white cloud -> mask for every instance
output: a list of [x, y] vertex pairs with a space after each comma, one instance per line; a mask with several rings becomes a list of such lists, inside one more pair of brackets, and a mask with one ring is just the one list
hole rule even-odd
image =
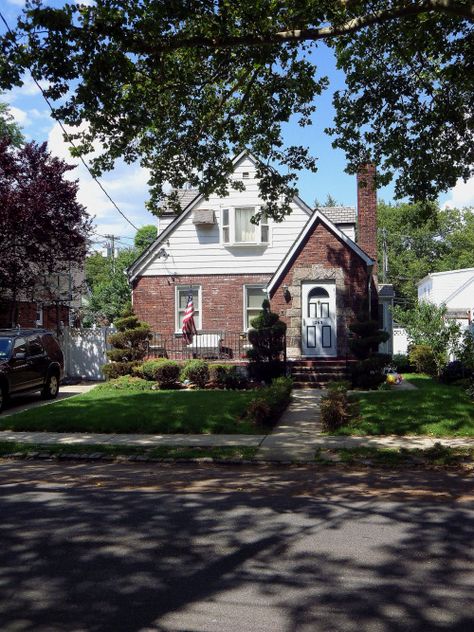
[[455, 186], [448, 195], [448, 199], [442, 204], [442, 208], [450, 207], [451, 208], [460, 208], [474, 206], [474, 176], [466, 182], [459, 179]]
[[[68, 144], [63, 140], [63, 136], [60, 126], [56, 123], [48, 136], [48, 147], [53, 154], [63, 159], [68, 163], [77, 165], [75, 169], [70, 171], [67, 177], [73, 180], [79, 180], [78, 200], [85, 206], [91, 216], [95, 216], [95, 223], [100, 234], [133, 235], [135, 230], [122, 217], [79, 160], [71, 157]], [[128, 165], [119, 160], [116, 167], [112, 172], [104, 174], [100, 179], [101, 183], [123, 213], [137, 226], [154, 223], [155, 219], [149, 212], [145, 210], [144, 203], [148, 196], [147, 183], [149, 176], [148, 171], [136, 164]]]
[[24, 126], [29, 124], [30, 120], [27, 112], [17, 107], [13, 106], [9, 106], [9, 110], [14, 119], [20, 126]]
[[8, 0], [8, 3], [12, 5], [20, 7], [24, 7], [25, 5], [25, 0]]

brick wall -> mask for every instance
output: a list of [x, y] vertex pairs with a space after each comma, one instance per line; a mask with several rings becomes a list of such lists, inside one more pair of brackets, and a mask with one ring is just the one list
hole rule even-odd
[[[347, 352], [347, 328], [367, 300], [367, 269], [365, 264], [360, 258], [321, 223], [317, 223], [315, 229], [306, 239], [291, 265], [274, 290], [271, 299], [272, 308], [287, 324], [288, 328], [287, 332], [289, 355], [295, 357], [301, 345], [301, 287], [302, 281], [334, 280], [336, 287], [336, 308], [337, 316], [338, 356], [344, 357]], [[288, 286], [291, 299], [287, 302], [284, 296], [284, 286]]]
[[[68, 324], [69, 312], [68, 307], [60, 306], [58, 311], [55, 306], [43, 306], [43, 323], [42, 327], [56, 331], [58, 324], [62, 322], [67, 326]], [[17, 305], [18, 312], [16, 321], [24, 328], [29, 328], [36, 327], [36, 316], [37, 314], [35, 302], [19, 302]], [[0, 327], [10, 328], [11, 324], [11, 303], [5, 302], [0, 305]]]
[[168, 335], [175, 333], [175, 286], [201, 286], [202, 322], [202, 330], [220, 330], [237, 333], [243, 331], [243, 285], [265, 284], [270, 280], [270, 275], [255, 274], [245, 275], [238, 275], [202, 275], [165, 277], [161, 276], [146, 276], [138, 278], [134, 284], [133, 291], [133, 303], [135, 312], [140, 319], [148, 323], [153, 331]]
[[357, 243], [372, 259], [377, 260], [377, 200], [375, 184], [375, 178], [376, 170], [374, 165], [370, 164], [366, 164], [361, 167], [357, 175], [357, 196], [358, 218], [358, 236]]

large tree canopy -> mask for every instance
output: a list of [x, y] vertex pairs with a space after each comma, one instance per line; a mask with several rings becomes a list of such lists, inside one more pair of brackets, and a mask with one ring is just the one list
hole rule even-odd
[[13, 304], [21, 297], [39, 298], [36, 293], [46, 291], [51, 275], [68, 274], [72, 268], [79, 266], [85, 258], [90, 221], [84, 209], [76, 200], [78, 185], [64, 178], [66, 172], [73, 168], [61, 160], [50, 155], [45, 144], [27, 143], [16, 150], [9, 139], [0, 139], [0, 291], [3, 299], [8, 298]]
[[[378, 206], [378, 217], [380, 229], [378, 234], [379, 278], [394, 284], [397, 301], [406, 306], [414, 306], [417, 301], [417, 282], [430, 273], [463, 268], [474, 267], [474, 214], [471, 209], [440, 209], [436, 203], [419, 203], [415, 204], [401, 203], [394, 205], [381, 202]], [[384, 249], [387, 257], [388, 270], [385, 275], [383, 257]]]
[[161, 200], [163, 184], [168, 181], [177, 189], [187, 181], [208, 194], [212, 189], [224, 194], [229, 185], [232, 154], [247, 146], [267, 164], [277, 161], [288, 168], [285, 175], [260, 167], [261, 189], [269, 213], [277, 218], [289, 210], [287, 203], [294, 192], [296, 170], [317, 168], [306, 147], [283, 145], [282, 125], [294, 116], [303, 127], [311, 122], [317, 96], [328, 86], [328, 79], [318, 72], [318, 47], [322, 41], [332, 47], [346, 76], [346, 89], [335, 93], [334, 145], [346, 151], [349, 172], [368, 159], [378, 164], [381, 183], [396, 174], [396, 193], [418, 199], [430, 197], [473, 174], [474, 10], [471, 0], [186, 0], [98, 0], [91, 6], [71, 3], [54, 10], [40, 0], [31, 0], [14, 30], [1, 38], [0, 87], [7, 88], [21, 84], [23, 72], [30, 68], [36, 78], [48, 80], [47, 96], [56, 103], [56, 116], [76, 128], [77, 153], [87, 154], [99, 140], [104, 153], [93, 161], [95, 172], [111, 169], [116, 158], [137, 161], [151, 170], [151, 208]]

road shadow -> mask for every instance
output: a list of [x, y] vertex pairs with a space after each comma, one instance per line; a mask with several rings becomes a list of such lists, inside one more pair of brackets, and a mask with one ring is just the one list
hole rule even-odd
[[[379, 474], [345, 474], [326, 479], [309, 468], [287, 471], [269, 468], [227, 471], [222, 479], [218, 468], [188, 468], [179, 487], [180, 468], [164, 470], [164, 476], [149, 467], [138, 469], [73, 466], [60, 478], [60, 465], [35, 473], [26, 484], [28, 463], [9, 464], [9, 479], [1, 478], [0, 622], [2, 630], [77, 631], [211, 630], [326, 631], [380, 630], [384, 632], [473, 629], [472, 585], [474, 578], [472, 503], [455, 502], [446, 489], [450, 477], [437, 478], [421, 472], [418, 486], [405, 474], [392, 473], [388, 482]], [[469, 492], [469, 478], [460, 482], [460, 495]], [[432, 485], [430, 496], [415, 492]], [[383, 495], [392, 485], [397, 493]], [[378, 487], [378, 495], [364, 492]]]

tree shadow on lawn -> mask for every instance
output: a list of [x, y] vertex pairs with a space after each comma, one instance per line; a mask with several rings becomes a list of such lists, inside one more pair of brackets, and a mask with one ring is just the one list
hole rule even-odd
[[[453, 630], [471, 630], [474, 619], [472, 596], [473, 567], [473, 513], [468, 506], [420, 498], [384, 501], [348, 491], [343, 477], [326, 497], [296, 495], [286, 483], [250, 487], [248, 492], [168, 492], [85, 487], [70, 488], [38, 482], [26, 488], [17, 482], [3, 489], [0, 564], [0, 617], [3, 629], [63, 631], [217, 630], [328, 631], [382, 630], [386, 632]], [[306, 485], [314, 489], [314, 472]], [[240, 484], [247, 489], [245, 475]]]
[[26, 411], [0, 420], [0, 429], [9, 429], [20, 431], [83, 432], [126, 433], [230, 433], [257, 434], [262, 431], [249, 421], [241, 419], [253, 394], [247, 392], [227, 391], [171, 391], [112, 393], [91, 391], [90, 393], [43, 408]]

